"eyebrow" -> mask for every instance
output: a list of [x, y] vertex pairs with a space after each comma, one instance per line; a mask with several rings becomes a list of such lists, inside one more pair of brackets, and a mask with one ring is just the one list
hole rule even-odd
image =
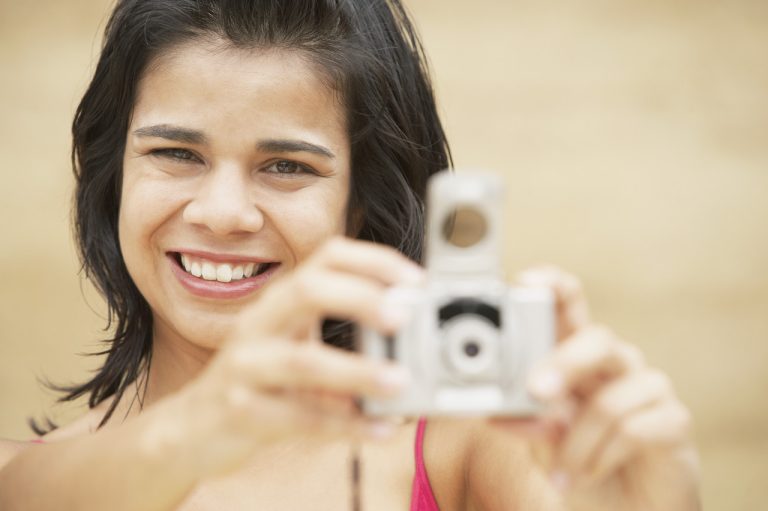
[[151, 137], [162, 138], [173, 141], [192, 144], [202, 144], [206, 143], [207, 139], [205, 135], [201, 131], [164, 124], [160, 125], [148, 126], [139, 128], [134, 131], [134, 135], [145, 137]]
[[266, 139], [258, 142], [257, 147], [260, 150], [266, 152], [281, 153], [302, 152], [306, 152], [323, 156], [331, 159], [335, 158], [335, 154], [327, 148], [323, 146], [299, 140], [281, 139]]
[[[202, 131], [164, 124], [138, 128], [133, 132], [136, 136], [161, 138], [182, 143], [195, 144], [207, 144], [207, 138]], [[266, 139], [258, 142], [256, 146], [260, 151], [278, 153], [306, 152], [323, 156], [331, 159], [335, 159], [335, 154], [326, 147], [300, 140], [284, 139]]]

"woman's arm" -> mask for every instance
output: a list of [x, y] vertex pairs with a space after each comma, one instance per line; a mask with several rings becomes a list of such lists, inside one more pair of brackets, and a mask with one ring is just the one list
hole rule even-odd
[[333, 438], [379, 438], [386, 433], [386, 425], [362, 417], [355, 404], [360, 396], [382, 399], [398, 394], [406, 383], [406, 376], [399, 368], [324, 345], [319, 335], [322, 317], [349, 319], [386, 332], [399, 328], [399, 320], [383, 308], [386, 288], [421, 278], [421, 269], [393, 249], [338, 238], [329, 242], [289, 275], [271, 284], [253, 306], [244, 310], [234, 334], [197, 377], [180, 390], [119, 425], [111, 425], [95, 433], [29, 447], [13, 457], [0, 471], [0, 509], [29, 511], [54, 509], [147, 511], [174, 509], [199, 481], [237, 469], [264, 446], [298, 436]]
[[[32, 444], [11, 454], [0, 471], [0, 509], [9, 511], [20, 510], [67, 509], [90, 510], [165, 510], [174, 508], [197, 483], [197, 474], [192, 470], [193, 464], [186, 463], [183, 448], [189, 442], [182, 436], [187, 429], [173, 422], [182, 415], [174, 409], [179, 406], [172, 398], [159, 403], [144, 414], [121, 425], [105, 429], [93, 434], [42, 444]], [[163, 431], [175, 431], [172, 435]], [[3, 454], [9, 453], [4, 447]]]
[[22, 442], [3, 439], [0, 439], [0, 470], [4, 466], [15, 456], [28, 447], [35, 444], [26, 442]]

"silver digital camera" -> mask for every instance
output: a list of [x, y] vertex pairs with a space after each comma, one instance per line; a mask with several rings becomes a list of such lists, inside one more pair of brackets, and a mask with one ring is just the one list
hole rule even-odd
[[502, 416], [524, 416], [537, 414], [540, 405], [527, 393], [525, 382], [529, 369], [552, 349], [555, 341], [554, 301], [550, 289], [510, 288], [501, 277], [503, 182], [498, 176], [477, 173], [465, 174], [442, 171], [431, 178], [427, 198], [426, 284], [419, 288], [393, 288], [387, 297], [406, 309], [410, 318], [407, 324], [393, 336], [385, 336], [371, 329], [362, 329], [358, 339], [360, 351], [371, 358], [395, 361], [410, 369], [413, 382], [401, 396], [389, 400], [363, 399], [362, 410], [370, 416], [477, 415]]

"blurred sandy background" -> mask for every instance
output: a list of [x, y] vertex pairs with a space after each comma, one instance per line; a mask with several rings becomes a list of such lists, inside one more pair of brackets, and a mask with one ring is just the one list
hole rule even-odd
[[[768, 499], [768, 175], [768, 4], [764, 1], [626, 1], [588, 0], [555, 4], [533, 1], [409, 0], [431, 58], [440, 103], [458, 165], [503, 170], [509, 183], [509, 273], [541, 260], [558, 264], [582, 276], [593, 304], [594, 315], [643, 348], [651, 361], [669, 372], [696, 418], [696, 435], [703, 456], [705, 506], [713, 510], [761, 510]], [[90, 74], [110, 1], [86, 0], [23, 2], [0, 0], [0, 150], [4, 179], [0, 197], [0, 436], [27, 439], [26, 417], [47, 412], [64, 421], [81, 411], [72, 407], [50, 408], [53, 397], [35, 381], [42, 375], [59, 382], [81, 381], [95, 362], [74, 354], [97, 349], [104, 307], [88, 286], [79, 282], [68, 222], [72, 181], [68, 161], [70, 119]]]

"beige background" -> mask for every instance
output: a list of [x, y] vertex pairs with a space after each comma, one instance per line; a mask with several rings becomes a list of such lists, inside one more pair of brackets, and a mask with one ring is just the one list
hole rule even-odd
[[[707, 510], [760, 510], [768, 497], [768, 402], [768, 85], [768, 4], [764, 1], [584, 1], [553, 3], [522, 1], [410, 0], [410, 4], [430, 54], [442, 112], [459, 166], [492, 168], [504, 172], [510, 186], [508, 209], [510, 274], [533, 262], [550, 261], [578, 273], [586, 284], [595, 315], [644, 349], [650, 360], [670, 373], [682, 397], [692, 407], [704, 464], [704, 497]], [[94, 362], [74, 354], [98, 348], [103, 303], [78, 279], [68, 220], [72, 180], [68, 164], [69, 122], [89, 76], [110, 1], [99, 0], [19, 2], [0, 0], [0, 153], [4, 177], [0, 201], [0, 436], [27, 438], [26, 417], [47, 411], [64, 420], [80, 412], [70, 407], [51, 409], [52, 394], [42, 391], [35, 378], [45, 376], [60, 382], [81, 380]]]

